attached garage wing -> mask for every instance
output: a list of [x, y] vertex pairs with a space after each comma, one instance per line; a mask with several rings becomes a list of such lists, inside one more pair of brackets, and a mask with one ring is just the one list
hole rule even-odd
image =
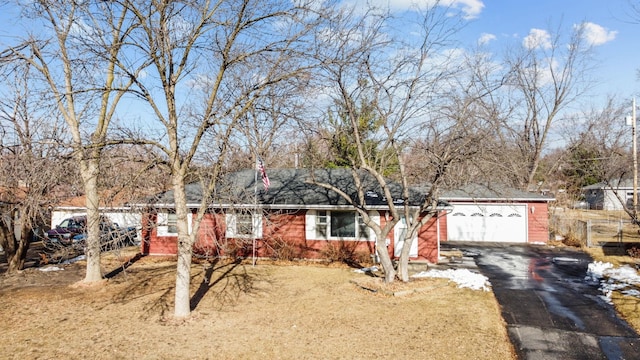
[[452, 212], [447, 215], [447, 236], [449, 241], [471, 241], [494, 242], [506, 242], [523, 243], [527, 242], [527, 206], [524, 204], [455, 204]]

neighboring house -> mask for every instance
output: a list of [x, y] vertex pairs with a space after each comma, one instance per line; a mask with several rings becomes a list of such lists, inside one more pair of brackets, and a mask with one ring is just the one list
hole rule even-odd
[[619, 181], [612, 181], [608, 184], [603, 182], [587, 186], [582, 188], [582, 194], [590, 209], [597, 210], [624, 210], [624, 206], [631, 206], [633, 203], [633, 181], [629, 179], [625, 180]]
[[[101, 215], [107, 218], [114, 224], [120, 227], [136, 227], [139, 231], [141, 224], [141, 212], [138, 210], [126, 205], [123, 201], [119, 201], [119, 206], [100, 206], [99, 211]], [[62, 202], [51, 210], [51, 229], [62, 223], [66, 219], [81, 216], [86, 216], [87, 212], [86, 207], [86, 197], [81, 196], [68, 199]]]
[[[100, 214], [110, 219], [115, 224], [121, 227], [135, 227], [140, 228], [141, 222], [141, 215], [139, 211], [126, 206], [120, 207], [100, 207], [99, 210]], [[78, 216], [82, 216], [86, 215], [86, 207], [82, 206], [60, 206], [54, 208], [51, 213], [51, 224], [53, 229], [57, 225], [59, 225], [66, 219]]]
[[[348, 251], [375, 256], [375, 234], [365, 226], [360, 216], [351, 205], [335, 192], [311, 183], [311, 178], [332, 184], [356, 199], [356, 189], [350, 170], [344, 169], [319, 170], [313, 171], [301, 169], [279, 169], [269, 171], [271, 187], [265, 192], [253, 169], [234, 173], [218, 183], [217, 191], [202, 222], [194, 249], [195, 254], [249, 256], [254, 252], [259, 257], [268, 257], [286, 253], [289, 257], [310, 259], [326, 257], [338, 251]], [[434, 263], [438, 262], [440, 242], [450, 240], [524, 242], [545, 242], [548, 238], [547, 203], [552, 199], [518, 191], [502, 196], [484, 186], [444, 195], [436, 210], [439, 215], [426, 223], [419, 231], [410, 253], [411, 260], [424, 260]], [[136, 204], [147, 208], [142, 225], [142, 254], [177, 254], [177, 233], [172, 190], [168, 191], [143, 204]], [[377, 183], [364, 177], [363, 189], [370, 217], [383, 226], [391, 215]], [[398, 258], [406, 223], [403, 218], [385, 241], [391, 256]], [[188, 220], [190, 230], [202, 197], [200, 184], [191, 184], [186, 187], [188, 207], [193, 214]], [[409, 204], [415, 206], [422, 202], [426, 189], [411, 188]], [[391, 184], [394, 201], [400, 203], [400, 187]]]

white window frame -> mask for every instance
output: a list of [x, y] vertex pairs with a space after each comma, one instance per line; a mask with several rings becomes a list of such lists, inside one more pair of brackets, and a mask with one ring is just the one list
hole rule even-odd
[[[175, 212], [163, 211], [165, 212], [157, 212], [157, 236], [177, 236], [176, 220], [177, 221]], [[188, 223], [188, 230], [190, 235], [192, 228], [192, 217], [189, 213], [187, 217]], [[169, 231], [173, 229], [175, 231]]]
[[[359, 213], [354, 210], [307, 210], [305, 218], [305, 227], [306, 239], [313, 240], [336, 240], [359, 241], [375, 241], [375, 232], [364, 224], [363, 220]], [[355, 226], [356, 230], [356, 237], [339, 237], [331, 236], [331, 216], [332, 212], [352, 212], [356, 218], [356, 222]], [[369, 212], [369, 216], [378, 224], [380, 223], [379, 214], [375, 211]], [[368, 232], [368, 237], [359, 237], [359, 232], [361, 231], [363, 224]], [[326, 230], [317, 229], [320, 226], [326, 226]]]
[[[262, 227], [263, 220], [262, 219], [262, 213], [258, 211], [259, 212], [245, 213], [240, 214], [232, 213], [228, 213], [225, 215], [226, 221], [225, 237], [229, 238], [244, 238], [249, 239], [254, 238], [258, 239], [262, 238], [263, 234]], [[238, 215], [248, 215], [251, 214], [252, 222], [252, 226], [253, 234], [239, 234], [237, 230], [237, 223]]]

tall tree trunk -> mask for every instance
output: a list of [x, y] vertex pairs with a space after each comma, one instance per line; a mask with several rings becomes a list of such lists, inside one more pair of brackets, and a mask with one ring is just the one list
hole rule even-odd
[[7, 253], [8, 267], [7, 273], [11, 273], [23, 269], [26, 259], [27, 253], [29, 246], [29, 240], [31, 232], [30, 227], [25, 225], [21, 222], [20, 240], [17, 241], [15, 245], [15, 249], [14, 253], [10, 257]]
[[175, 318], [184, 318], [189, 316], [191, 311], [190, 304], [190, 271], [192, 259], [192, 243], [189, 235], [188, 222], [189, 213], [186, 204], [186, 198], [184, 178], [181, 172], [173, 176], [173, 181], [174, 199], [176, 215], [176, 224], [178, 232], [178, 253], [176, 278], [175, 301], [174, 314]]
[[398, 265], [398, 271], [399, 277], [402, 282], [409, 282], [409, 274], [408, 267], [410, 252], [411, 243], [413, 242], [413, 238], [405, 238], [401, 252]]
[[396, 272], [395, 271], [386, 244], [386, 237], [377, 236], [376, 245], [376, 251], [378, 255], [380, 263], [384, 270], [385, 274], [385, 283], [392, 283], [395, 279]]
[[[28, 242], [29, 230], [24, 228], [23, 223], [18, 220], [19, 211], [15, 209], [8, 213], [1, 222], [0, 220], [0, 243], [4, 249], [8, 264], [7, 273], [12, 273], [23, 269], [29, 244]], [[20, 226], [20, 233], [16, 233], [15, 229], [18, 223]]]
[[87, 216], [87, 229], [86, 248], [85, 252], [86, 258], [86, 274], [83, 283], [94, 283], [102, 280], [102, 276], [100, 260], [100, 214], [99, 210], [98, 179], [98, 158], [97, 158], [82, 161], [81, 172], [85, 189]]

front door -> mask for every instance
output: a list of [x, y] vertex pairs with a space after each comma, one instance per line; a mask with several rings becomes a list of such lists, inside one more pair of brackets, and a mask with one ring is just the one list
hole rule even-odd
[[[405, 216], [402, 216], [400, 221], [395, 225], [394, 232], [394, 257], [396, 258], [400, 257], [402, 248], [407, 231], [409, 231], [406, 220]], [[416, 235], [413, 240], [411, 245], [410, 252], [410, 257], [418, 257], [418, 240]]]

